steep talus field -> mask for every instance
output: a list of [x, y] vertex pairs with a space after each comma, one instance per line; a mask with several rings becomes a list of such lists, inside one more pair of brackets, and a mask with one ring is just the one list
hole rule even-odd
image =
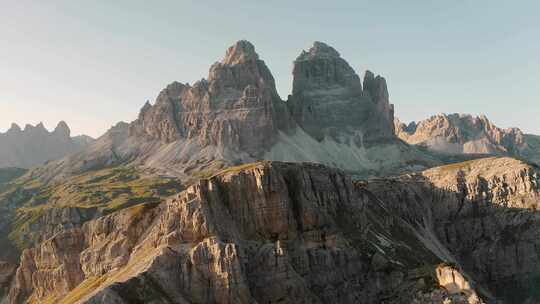
[[419, 224], [392, 211], [390, 206], [398, 202], [384, 202], [363, 183], [355, 183], [344, 172], [319, 165], [265, 162], [228, 169], [208, 179], [204, 179], [158, 205], [137, 205], [88, 222], [77, 228], [66, 230], [43, 242], [37, 247], [24, 251], [9, 296], [10, 303], [25, 301], [47, 303], [353, 303], [442, 303], [446, 300], [455, 303], [481, 303], [474, 282], [432, 232], [430, 223]]

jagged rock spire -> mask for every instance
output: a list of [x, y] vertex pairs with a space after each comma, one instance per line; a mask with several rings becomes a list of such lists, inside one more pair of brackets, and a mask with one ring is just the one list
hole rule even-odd
[[294, 63], [293, 74], [293, 94], [309, 88], [316, 89], [329, 88], [336, 85], [349, 88], [358, 93], [362, 90], [360, 79], [353, 69], [340, 55], [334, 48], [322, 42], [314, 42], [313, 46], [307, 51], [304, 50], [297, 58]]
[[250, 42], [246, 40], [241, 40], [236, 42], [233, 46], [229, 47], [223, 60], [222, 61], [223, 64], [231, 65], [253, 61], [259, 60], [259, 57], [255, 50], [254, 45]]
[[340, 54], [332, 47], [323, 42], [315, 41], [312, 47], [307, 51], [304, 50], [297, 58], [296, 61], [308, 60], [317, 59], [321, 59], [325, 58], [327, 59], [336, 58], [340, 58]]
[[60, 121], [53, 132], [55, 134], [63, 136], [61, 137], [69, 138], [70, 136], [70, 129], [65, 121]]
[[208, 80], [202, 80], [190, 86], [175, 82], [171, 84], [160, 93], [154, 106], [146, 105], [142, 110], [138, 120], [130, 127], [130, 133], [149, 136], [167, 142], [187, 140], [198, 143], [202, 147], [211, 146], [246, 152], [252, 155], [260, 155], [271, 146], [276, 136], [279, 126], [288, 125], [288, 114], [285, 103], [279, 97], [272, 74], [263, 61], [259, 57], [251, 43], [242, 39], [227, 49], [223, 60], [212, 65], [209, 72]]
[[12, 123], [10, 129], [8, 129], [7, 133], [17, 133], [22, 131], [21, 127], [17, 124], [16, 123]]
[[[360, 78], [351, 66], [340, 55], [333, 47], [321, 42], [315, 42], [308, 51], [303, 51], [294, 62], [293, 79], [293, 93], [288, 102], [290, 111], [297, 122], [306, 132], [318, 140], [322, 140], [329, 136], [338, 141], [343, 137], [356, 136], [355, 141], [360, 142], [387, 140], [395, 138], [393, 127], [393, 108], [388, 103], [388, 96], [385, 79], [379, 76], [375, 77], [370, 71], [366, 75], [364, 83], [367, 88], [366, 92], [363, 91]], [[345, 132], [350, 133], [344, 136], [336, 134]], [[353, 134], [363, 134], [359, 136]]]

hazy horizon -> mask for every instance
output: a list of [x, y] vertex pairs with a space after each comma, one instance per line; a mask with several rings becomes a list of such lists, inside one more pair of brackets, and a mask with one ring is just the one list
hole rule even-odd
[[14, 121], [21, 126], [42, 122], [51, 131], [60, 120], [67, 121], [73, 135], [86, 134], [96, 138], [117, 122], [134, 120], [147, 99], [153, 103], [160, 90], [173, 81], [192, 83], [206, 77], [211, 64], [221, 59], [229, 46], [241, 38], [251, 41], [274, 75], [279, 93], [285, 101], [292, 87], [292, 62], [303, 49], [308, 49], [314, 41], [323, 41], [334, 47], [361, 76], [368, 69], [387, 78], [391, 104], [395, 104], [396, 116], [403, 121], [419, 120], [440, 113], [484, 114], [499, 127], [518, 127], [527, 133], [540, 134], [540, 126], [535, 119], [540, 110], [537, 94], [540, 77], [539, 43], [540, 21], [535, 17], [540, 5], [530, 0], [519, 5], [499, 4], [496, 8], [488, 1], [464, 1], [440, 4], [383, 3], [343, 1], [339, 4], [314, 1], [255, 3], [247, 1], [211, 2], [164, 2], [154, 6], [121, 1], [114, 3], [98, 1], [85, 5], [64, 1], [54, 5], [29, 0], [32, 5], [6, 2], [0, 4], [0, 16], [5, 23], [0, 32], [4, 42], [0, 50], [0, 132], [5, 132]]

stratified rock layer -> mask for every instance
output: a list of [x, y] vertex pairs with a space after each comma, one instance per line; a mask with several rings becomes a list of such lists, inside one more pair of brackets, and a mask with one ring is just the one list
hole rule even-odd
[[279, 97], [276, 90], [274, 80], [269, 70], [257, 54], [253, 45], [246, 41], [240, 41], [228, 49], [224, 59], [211, 67], [207, 81], [204, 79], [191, 86], [175, 82], [170, 85], [160, 93], [154, 106], [147, 104], [142, 110], [139, 118], [131, 127], [131, 133], [135, 135], [147, 135], [168, 143], [182, 139], [196, 141], [202, 147], [209, 146], [226, 147], [233, 150], [246, 152], [254, 156], [259, 156], [273, 144], [280, 122], [284, 122], [281, 128], [287, 128], [287, 113], [283, 111], [285, 104]]
[[317, 165], [266, 162], [229, 169], [214, 177], [202, 180], [158, 206], [136, 206], [86, 223], [82, 227], [61, 232], [36, 248], [25, 250], [9, 295], [10, 303], [27, 300], [66, 303], [327, 303], [481, 303], [474, 283], [452, 261], [451, 255], [431, 232], [431, 223], [423, 223], [422, 229], [414, 222], [396, 215], [390, 208], [394, 203], [382, 201], [363, 184], [355, 184], [344, 172]]
[[383, 180], [371, 182], [369, 187], [383, 201], [399, 202], [388, 206], [404, 218], [420, 223], [431, 222], [434, 233], [465, 270], [476, 282], [507, 303], [523, 303], [528, 300], [534, 303], [540, 300], [540, 295], [536, 292], [540, 275], [540, 263], [538, 231], [540, 231], [540, 177], [538, 168], [512, 158], [488, 158], [435, 168], [425, 171], [421, 174], [406, 176], [396, 180]]
[[396, 135], [410, 144], [418, 144], [426, 146], [435, 151], [454, 154], [483, 154], [502, 155], [518, 157], [525, 157], [528, 159], [533, 159], [533, 154], [540, 155], [540, 150], [536, 151], [528, 144], [526, 136], [517, 128], [502, 129], [497, 127], [484, 116], [474, 117], [470, 115], [458, 114], [440, 114], [419, 122], [412, 122], [407, 126], [396, 119], [395, 123]]

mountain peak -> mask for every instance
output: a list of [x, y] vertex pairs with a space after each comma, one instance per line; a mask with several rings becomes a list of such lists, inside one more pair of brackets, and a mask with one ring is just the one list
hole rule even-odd
[[57, 125], [53, 132], [55, 134], [59, 134], [65, 137], [69, 137], [70, 135], [70, 129], [65, 121], [60, 121]]
[[364, 94], [360, 78], [346, 60], [332, 47], [322, 42], [315, 42], [309, 51], [303, 51], [294, 63], [293, 76], [293, 93], [289, 100], [288, 105], [293, 116], [300, 126], [309, 134], [319, 141], [328, 136], [332, 137], [338, 141], [344, 137], [335, 135], [335, 130], [343, 130], [345, 124], [348, 128], [347, 135], [355, 137], [354, 132], [365, 134], [361, 139], [355, 139], [356, 143], [377, 142], [382, 139], [394, 140], [393, 121], [393, 108], [389, 103], [386, 83], [382, 77], [375, 77], [373, 73], [367, 71], [364, 85], [368, 84], [369, 94]]
[[26, 124], [24, 129], [25, 133], [27, 131], [44, 131], [48, 133], [48, 131], [45, 127], [43, 123], [44, 122], [41, 122], [34, 126], [30, 124]]
[[366, 70], [365, 74], [364, 75], [364, 86], [366, 81], [371, 81], [375, 79], [375, 77], [374, 73], [369, 70]]
[[381, 102], [388, 103], [389, 98], [388, 93], [387, 86], [385, 78], [379, 75], [375, 76], [374, 72], [367, 70], [364, 76], [363, 85], [364, 91], [368, 92], [373, 102], [377, 103]]
[[14, 123], [12, 123], [10, 129], [7, 131], [8, 133], [21, 132], [22, 130], [18, 124]]
[[48, 131], [47, 130], [44, 125], [43, 122], [39, 122], [41, 123], [37, 124], [35, 128], [40, 130], [44, 130]]
[[255, 50], [254, 45], [250, 42], [246, 40], [241, 40], [236, 42], [233, 46], [229, 47], [226, 53], [225, 57], [222, 62], [224, 64], [233, 65], [250, 61], [254, 61], [259, 59], [259, 57]]
[[314, 59], [333, 58], [341, 58], [340, 54], [334, 48], [323, 42], [315, 41], [312, 47], [307, 51], [304, 50], [296, 60], [297, 61], [310, 60]]

